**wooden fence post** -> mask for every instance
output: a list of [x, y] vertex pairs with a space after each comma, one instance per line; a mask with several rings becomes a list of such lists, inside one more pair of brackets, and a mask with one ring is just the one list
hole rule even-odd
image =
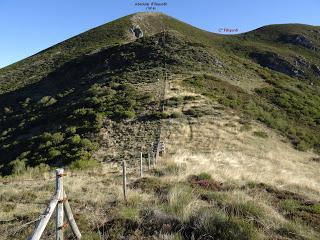
[[123, 171], [123, 188], [124, 200], [126, 204], [127, 202], [127, 191], [126, 187], [127, 189], [127, 185], [126, 170], [126, 161], [124, 160], [122, 165]]
[[63, 240], [64, 238], [64, 234], [63, 234], [65, 226], [64, 225], [64, 209], [63, 204], [64, 200], [63, 198], [64, 194], [63, 189], [63, 183], [64, 169], [57, 169], [56, 172], [56, 193], [59, 199], [57, 206], [56, 215], [56, 240]]
[[63, 183], [64, 169], [56, 169], [56, 190], [55, 194], [48, 205], [45, 211], [40, 218], [35, 229], [32, 234], [28, 239], [31, 240], [39, 240], [49, 220], [52, 215], [55, 208], [57, 207], [56, 212], [57, 212], [56, 217], [56, 240], [63, 240], [64, 237], [63, 232], [66, 225], [63, 221], [64, 213], [66, 214], [68, 220], [72, 230], [77, 239], [81, 239], [81, 234], [75, 221], [67, 198], [66, 194], [63, 189]]
[[156, 147], [155, 161], [155, 163], [156, 165], [159, 157], [159, 142], [158, 140]]
[[65, 198], [64, 206], [64, 210], [69, 223], [72, 230], [74, 234], [77, 238], [77, 239], [81, 239], [81, 234], [75, 221], [71, 208], [69, 203], [65, 191], [64, 193], [64, 200]]
[[48, 205], [43, 214], [31, 236], [29, 239], [30, 240], [39, 240], [45, 228], [51, 217], [58, 202], [59, 198], [59, 197], [56, 193]]
[[140, 156], [140, 176], [142, 179], [143, 175], [143, 154], [141, 151]]

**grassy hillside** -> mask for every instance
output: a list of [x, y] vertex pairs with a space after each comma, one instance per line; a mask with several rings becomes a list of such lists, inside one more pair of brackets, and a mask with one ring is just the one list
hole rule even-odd
[[[85, 239], [120, 239], [124, 237], [137, 239], [319, 239], [319, 206], [320, 188], [319, 184], [320, 120], [320, 27], [296, 24], [270, 25], [240, 35], [220, 35], [204, 31], [160, 13], [138, 13], [116, 20], [76, 36], [17, 63], [0, 70], [0, 185], [0, 211], [4, 213], [0, 228], [6, 239], [25, 239], [32, 230], [32, 224], [25, 229], [18, 229], [20, 225], [35, 218], [43, 211], [42, 204], [52, 195], [54, 183], [47, 175], [52, 169], [62, 166], [76, 174], [66, 182], [66, 189], [70, 194], [77, 221]], [[155, 168], [149, 171], [145, 178], [137, 178], [138, 157], [141, 151], [146, 155], [151, 143], [157, 140], [158, 136], [166, 143], [167, 151]], [[129, 204], [123, 204], [121, 194], [121, 178], [119, 165], [122, 160], [128, 160], [129, 184]], [[136, 27], [145, 35], [137, 39], [130, 29]], [[45, 236], [50, 239], [53, 226], [51, 222]]]
[[[320, 113], [319, 109], [320, 67], [319, 57], [318, 27], [302, 25], [278, 25], [265, 27], [243, 34], [230, 36], [213, 34], [193, 27], [168, 16], [156, 13], [141, 13], [128, 16], [96, 28], [65, 41], [24, 60], [2, 69], [0, 74], [1, 100], [1, 137], [2, 173], [14, 173], [14, 164], [19, 167], [28, 166], [35, 166], [40, 163], [55, 164], [60, 155], [66, 156], [74, 148], [69, 139], [80, 134], [85, 139], [94, 132], [99, 132], [105, 118], [115, 119], [134, 118], [138, 110], [156, 96], [144, 96], [135, 84], [139, 81], [134, 74], [139, 74], [139, 79], [153, 82], [160, 77], [165, 59], [168, 70], [174, 73], [192, 74], [197, 71], [212, 74], [213, 79], [207, 81], [196, 78], [187, 82], [193, 87], [206, 89], [203, 93], [210, 96], [229, 107], [237, 109], [246, 117], [261, 121], [287, 136], [296, 147], [301, 150], [313, 149], [319, 152], [319, 139], [316, 133], [319, 129]], [[135, 39], [130, 30], [134, 26], [139, 26], [146, 36], [134, 43], [124, 43]], [[67, 157], [60, 164], [70, 163], [74, 157]], [[96, 149], [92, 143], [88, 149], [88, 153]], [[77, 150], [70, 154], [77, 156]], [[166, 34], [156, 33], [166, 30]], [[45, 147], [44, 142], [49, 142]]]
[[[127, 118], [138, 119], [147, 114], [145, 105], [151, 102], [156, 106], [157, 96], [155, 92], [145, 96], [145, 91], [138, 86], [145, 80], [157, 93], [155, 86], [156, 79], [163, 79], [164, 60], [168, 71], [192, 75], [196, 72], [207, 73], [214, 77], [195, 77], [186, 81], [189, 85], [225, 105], [238, 110], [246, 118], [260, 121], [282, 133], [300, 150], [312, 149], [319, 152], [319, 122], [320, 116], [319, 103], [320, 77], [319, 46], [317, 36], [320, 28], [303, 25], [278, 25], [264, 27], [248, 33], [230, 36], [213, 34], [193, 27], [168, 16], [156, 13], [143, 13], [128, 16], [96, 28], [72, 38], [8, 67], [1, 69], [0, 84], [2, 91], [0, 104], [1, 116], [1, 173], [6, 174], [21, 172], [26, 167], [42, 164], [59, 165], [69, 164], [75, 160], [87, 159], [100, 146], [93, 134], [99, 132], [106, 118], [116, 121], [121, 121]], [[130, 30], [134, 26], [139, 26], [146, 36], [132, 43], [124, 43], [135, 39]], [[160, 32], [166, 30], [165, 34]]]
[[195, 88], [203, 94], [217, 101], [222, 104], [238, 111], [243, 117], [249, 121], [252, 119], [260, 121], [270, 127], [278, 130], [287, 136], [298, 149], [303, 151], [312, 148], [319, 152], [320, 150], [320, 139], [318, 133], [320, 130], [319, 118], [320, 114], [320, 99], [318, 94], [311, 88], [289, 78], [279, 74], [274, 76], [278, 79], [274, 81], [271, 75], [267, 80], [270, 86], [256, 89], [254, 94], [250, 94], [246, 92], [241, 88], [220, 80], [220, 79], [212, 76], [206, 75], [195, 76], [185, 80], [186, 84], [193, 88]]

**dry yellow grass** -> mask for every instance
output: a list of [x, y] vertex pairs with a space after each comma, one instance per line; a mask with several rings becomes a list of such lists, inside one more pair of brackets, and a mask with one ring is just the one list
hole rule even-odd
[[[112, 205], [119, 205], [123, 204], [123, 196], [122, 185], [121, 166], [117, 164], [105, 164], [96, 169], [84, 171], [66, 171], [67, 175], [64, 179], [64, 187], [68, 197], [70, 200], [70, 204], [76, 218], [81, 225], [86, 224], [85, 229], [90, 228], [94, 228], [99, 226], [109, 219], [108, 212], [112, 210]], [[54, 193], [55, 189], [55, 179], [54, 172], [50, 172], [34, 177], [29, 175], [17, 176], [13, 178], [4, 178], [0, 179], [0, 220], [3, 224], [0, 227], [0, 239], [7, 239], [10, 235], [10, 239], [22, 239], [31, 233], [35, 225], [33, 223], [20, 231], [19, 227], [23, 224], [39, 217], [45, 209], [47, 204]], [[128, 190], [128, 198], [129, 202], [139, 202], [144, 203], [152, 201], [152, 195], [129, 189]], [[139, 176], [132, 168], [128, 168], [128, 183], [133, 181]], [[54, 215], [51, 221], [47, 228], [44, 235], [51, 239], [48, 234], [53, 233]], [[21, 238], [22, 231], [24, 235]]]
[[[165, 120], [163, 132], [163, 136], [166, 140], [168, 155], [169, 159], [179, 164], [184, 164], [188, 167], [185, 176], [179, 176], [182, 178], [192, 173], [207, 172], [211, 174], [216, 179], [222, 181], [233, 182], [239, 184], [252, 181], [266, 183], [281, 189], [286, 189], [305, 194], [311, 198], [320, 199], [320, 164], [310, 159], [318, 156], [311, 152], [302, 152], [295, 149], [282, 137], [274, 131], [258, 123], [253, 123], [250, 131], [241, 131], [241, 125], [239, 122], [239, 117], [232, 112], [227, 110], [221, 110], [221, 106], [217, 104], [213, 114], [196, 118], [181, 117], [183, 118]], [[179, 78], [171, 82], [171, 90], [167, 92], [167, 97], [182, 96], [193, 96], [196, 94], [181, 87], [180, 83], [181, 79]], [[188, 109], [195, 106], [200, 107], [205, 106], [208, 99], [200, 95], [198, 100], [189, 101], [182, 106], [167, 109], [168, 112], [177, 112]], [[261, 131], [267, 133], [268, 138], [260, 138], [252, 133], [256, 131]]]

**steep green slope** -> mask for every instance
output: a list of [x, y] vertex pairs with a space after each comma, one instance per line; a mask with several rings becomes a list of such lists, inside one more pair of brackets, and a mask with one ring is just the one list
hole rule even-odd
[[[1, 156], [2, 174], [20, 173], [30, 166], [62, 165], [71, 164], [76, 167], [84, 167], [94, 163], [91, 159], [91, 155], [100, 146], [96, 135], [102, 127], [106, 118], [116, 122], [131, 119], [145, 125], [147, 121], [156, 121], [159, 102], [159, 94], [162, 90], [157, 79], [163, 78], [165, 56], [163, 51], [164, 39], [164, 34], [160, 33], [153, 36], [142, 38], [137, 41], [119, 46], [114, 46], [90, 55], [83, 56], [64, 64], [53, 71], [40, 81], [0, 96], [1, 120], [0, 118], [1, 146], [0, 150]], [[190, 63], [194, 62], [200, 55], [191, 54], [184, 48], [193, 49], [194, 52], [203, 53], [204, 49], [200, 46], [190, 47], [190, 43], [183, 37], [175, 32], [166, 34], [166, 48], [168, 53], [179, 51], [179, 55], [170, 53], [166, 58], [167, 62], [177, 70], [184, 70], [180, 66], [190, 67]], [[207, 53], [207, 58], [215, 59]]]
[[31, 84], [40, 80], [45, 77], [49, 73], [64, 63], [84, 54], [87, 54], [91, 52], [96, 51], [104, 47], [111, 46], [118, 43], [126, 41], [126, 28], [129, 24], [130, 20], [130, 16], [128, 16], [88, 31], [49, 48], [7, 67], [0, 69], [0, 85], [1, 83], [0, 92], [2, 93], [14, 90], [26, 85]]
[[143, 31], [145, 36], [150, 36], [166, 29], [173, 29], [187, 35], [191, 32], [203, 38], [203, 34], [207, 40], [212, 34], [195, 28], [163, 14], [155, 13], [141, 13], [126, 16], [95, 28], [62, 42], [16, 63], [4, 68], [0, 69], [0, 93], [8, 92], [29, 84], [39, 81], [52, 71], [63, 64], [82, 55], [96, 52], [104, 48], [128, 42], [135, 39], [131, 31], [132, 28], [139, 25]]

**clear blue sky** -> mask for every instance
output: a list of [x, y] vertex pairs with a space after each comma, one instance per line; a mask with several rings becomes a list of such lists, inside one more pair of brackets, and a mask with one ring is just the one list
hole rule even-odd
[[[140, 11], [145, 11], [144, 7], [135, 7], [134, 2], [152, 2], [148, 0], [25, 0], [0, 0], [0, 67], [6, 66], [71, 37], [92, 28], [128, 14]], [[268, 24], [283, 23], [301, 23], [315, 25], [320, 25], [320, 0], [314, 0], [247, 0], [159, 0], [158, 2], [167, 2], [168, 6], [159, 8], [158, 10], [186, 22], [203, 29], [214, 32], [218, 32], [219, 28], [236, 28], [242, 33]]]

